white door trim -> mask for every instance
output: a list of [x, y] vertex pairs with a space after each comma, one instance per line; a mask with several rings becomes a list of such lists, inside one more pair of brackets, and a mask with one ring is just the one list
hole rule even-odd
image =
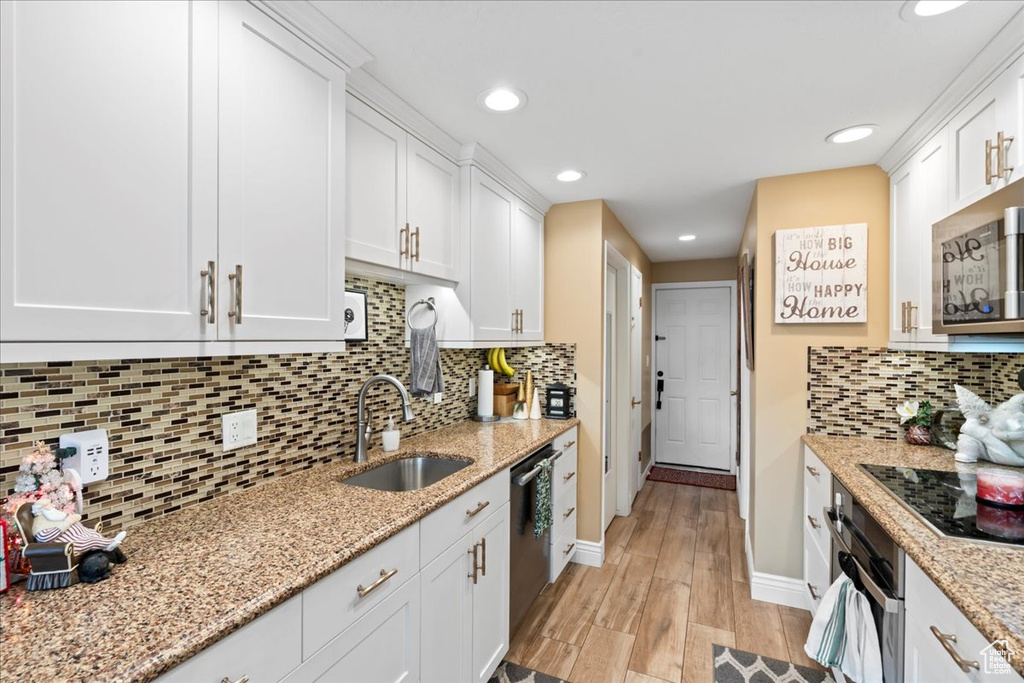
[[[630, 372], [630, 331], [628, 323], [630, 312], [630, 289], [632, 277], [632, 264], [609, 243], [604, 241], [605, 267], [602, 271], [602, 281], [607, 267], [613, 268], [617, 273], [616, 310], [616, 357], [613, 368], [617, 376], [626, 380], [616, 382], [616, 395], [612, 400], [612, 412], [618, 428], [614, 429], [616, 447], [613, 448], [611, 466], [616, 468], [617, 491], [606, 491], [604, 484], [604, 459], [606, 455], [602, 444], [601, 472], [602, 476], [602, 523], [605, 496], [611, 495], [616, 497], [615, 514], [622, 516], [630, 514], [632, 499], [628, 492], [630, 471], [628, 455], [631, 450], [629, 443], [630, 437], [629, 421], [631, 391]], [[602, 417], [604, 413], [606, 380], [604, 376], [608, 351], [604, 336], [604, 313], [602, 313]], [[604, 302], [607, 296], [606, 282], [603, 286]], [[602, 543], [605, 535], [602, 529]], [[602, 423], [602, 438], [604, 427]]]
[[[677, 283], [657, 283], [652, 285], [652, 303], [650, 308], [652, 317], [651, 333], [652, 355], [652, 369], [657, 367], [658, 346], [656, 340], [657, 332], [657, 295], [659, 291], [685, 289], [718, 288], [724, 287], [729, 289], [730, 296], [730, 385], [734, 391], [738, 390], [737, 383], [737, 356], [734, 352], [738, 347], [737, 313], [738, 309], [737, 296], [737, 284], [735, 280], [710, 281]], [[736, 396], [732, 396], [730, 414], [730, 466], [729, 473], [735, 475], [737, 471], [736, 462], [736, 453], [737, 445], [736, 434], [738, 417]], [[657, 378], [656, 371], [651, 371], [651, 382], [652, 417], [651, 424], [651, 463], [657, 462], [657, 438], [655, 413], [657, 396], [656, 387]]]

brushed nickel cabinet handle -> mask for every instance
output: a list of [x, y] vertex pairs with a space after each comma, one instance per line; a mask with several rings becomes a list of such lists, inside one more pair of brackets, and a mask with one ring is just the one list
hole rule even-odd
[[[233, 683], [249, 683], [250, 679], [249, 675], [244, 675]], [[232, 681], [227, 677], [223, 677], [219, 683], [232, 683]]]
[[227, 315], [234, 320], [235, 324], [242, 324], [243, 320], [242, 311], [242, 265], [236, 265], [234, 273], [228, 273], [228, 279], [234, 284], [232, 289], [234, 297], [233, 303]]
[[816, 592], [815, 587], [808, 582], [806, 584], [811, 596], [813, 600], [819, 600], [821, 596]]
[[993, 180], [999, 175], [993, 172], [991, 159], [992, 153], [995, 148], [991, 140], [986, 139], [985, 144], [985, 171], [986, 185], [991, 185]]
[[216, 320], [216, 305], [215, 294], [216, 288], [215, 261], [208, 261], [207, 268], [201, 271], [201, 274], [204, 278], [206, 289], [206, 307], [200, 310], [201, 315], [206, 317], [207, 324], [215, 324]]
[[809, 465], [804, 467], [812, 476], [819, 477], [820, 475], [820, 471], [815, 468]]
[[400, 228], [400, 244], [399, 246], [400, 250], [399, 255], [408, 259], [410, 251], [410, 230], [409, 225], [407, 222], [404, 228]]
[[1006, 153], [1010, 144], [1014, 141], [1014, 136], [1004, 136], [1003, 132], [999, 131], [997, 135], [997, 172], [996, 174], [999, 179], [1005, 179], [1007, 175], [1013, 172], [1014, 167], [1006, 167]]
[[472, 579], [475, 586], [478, 582], [478, 578], [477, 574], [479, 570], [478, 559], [478, 544], [474, 544], [472, 549], [468, 550], [466, 554], [471, 554], [473, 557], [472, 573], [468, 574], [467, 577]]
[[361, 584], [357, 586], [357, 592], [360, 598], [366, 597], [369, 594], [378, 588], [398, 573], [398, 569], [396, 568], [389, 571], [381, 568], [380, 577], [368, 586], [364, 588]]
[[573, 478], [577, 472], [573, 471], [564, 476], [563, 481], [563, 482], [567, 482]]
[[908, 319], [908, 312], [909, 302], [901, 302], [901, 332], [905, 334], [909, 332]]
[[634, 408], [642, 404], [642, 400], [638, 400], [634, 397], [631, 397], [631, 408]]
[[466, 510], [466, 514], [468, 518], [472, 518], [478, 514], [489, 505], [489, 501], [485, 501], [483, 502], [479, 502], [476, 508], [472, 510]]
[[919, 307], [913, 304], [913, 302], [907, 302], [907, 333], [912, 332], [918, 328], [916, 321], [916, 312], [918, 311]]
[[574, 440], [567, 442], [563, 447], [563, 451], [568, 449], [576, 444], [576, 440]]
[[570, 507], [563, 515], [563, 519], [566, 519], [572, 515], [576, 508], [574, 507]]
[[563, 552], [563, 555], [568, 555], [573, 549], [575, 547], [575, 543], [571, 543]]
[[421, 227], [417, 226], [412, 234], [412, 236], [415, 242], [415, 250], [412, 254], [410, 258], [418, 263], [420, 260], [420, 228]]
[[482, 556], [481, 567], [481, 575], [486, 577], [486, 566], [487, 562], [486, 549], [486, 537], [480, 539], [481, 552]]
[[821, 529], [821, 524], [817, 520], [817, 519], [810, 515], [807, 515], [807, 519], [813, 529]]
[[981, 667], [977, 661], [965, 660], [956, 650], [952, 644], [957, 642], [957, 636], [954, 634], [944, 634], [934, 625], [929, 627], [933, 635], [938, 639], [940, 643], [956, 664], [963, 672], [968, 673], [972, 667], [978, 671]]

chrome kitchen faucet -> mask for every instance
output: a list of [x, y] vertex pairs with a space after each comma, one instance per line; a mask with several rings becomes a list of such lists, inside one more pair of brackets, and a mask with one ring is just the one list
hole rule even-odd
[[404, 385], [396, 377], [389, 375], [376, 375], [367, 380], [362, 386], [359, 392], [357, 409], [358, 417], [357, 449], [354, 458], [357, 463], [366, 462], [368, 458], [367, 454], [369, 439], [372, 431], [371, 420], [366, 414], [368, 410], [365, 406], [365, 396], [370, 386], [378, 382], [387, 382], [396, 387], [400, 393], [403, 401], [403, 418], [405, 422], [411, 422], [414, 417], [409, 395]]

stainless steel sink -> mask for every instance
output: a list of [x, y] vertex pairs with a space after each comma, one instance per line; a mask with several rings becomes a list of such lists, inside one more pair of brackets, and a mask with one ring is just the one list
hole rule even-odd
[[431, 485], [470, 465], [470, 461], [438, 457], [412, 456], [385, 463], [367, 471], [342, 479], [343, 483], [372, 489], [397, 492], [415, 491]]

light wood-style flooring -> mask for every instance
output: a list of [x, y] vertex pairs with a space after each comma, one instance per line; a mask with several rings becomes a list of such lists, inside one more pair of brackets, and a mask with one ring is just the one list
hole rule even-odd
[[703, 683], [712, 681], [712, 643], [724, 645], [803, 665], [817, 667], [802, 651], [812, 617], [807, 611], [751, 600], [747, 575], [743, 527], [735, 492], [648, 481], [639, 493], [629, 517], [615, 517], [606, 534], [606, 562], [600, 569], [571, 563], [556, 583], [547, 586], [513, 638], [507, 660], [578, 683]]

